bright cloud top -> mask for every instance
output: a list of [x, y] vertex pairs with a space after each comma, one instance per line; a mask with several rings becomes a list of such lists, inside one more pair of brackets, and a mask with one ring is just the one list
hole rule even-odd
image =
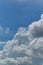
[[19, 28], [18, 32], [16, 34], [13, 38], [13, 39], [7, 42], [3, 50], [1, 51], [0, 52], [0, 65], [43, 65], [43, 15], [42, 15], [40, 20], [39, 20], [35, 22], [34, 22], [27, 27], [28, 28], [22, 28], [24, 27]]

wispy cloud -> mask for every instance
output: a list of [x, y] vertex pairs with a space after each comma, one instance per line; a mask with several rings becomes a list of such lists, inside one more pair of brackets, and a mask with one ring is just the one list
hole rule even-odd
[[6, 28], [6, 29], [0, 26], [0, 35], [6, 35], [10, 33], [10, 29], [8, 28]]

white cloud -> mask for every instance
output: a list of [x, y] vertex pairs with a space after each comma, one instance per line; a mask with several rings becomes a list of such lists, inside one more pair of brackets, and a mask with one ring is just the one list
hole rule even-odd
[[[35, 22], [34, 22], [26, 28], [20, 27], [22, 28], [19, 28], [18, 32], [16, 34], [13, 38], [12, 40], [8, 41], [4, 47], [5, 48], [1, 51], [0, 52], [0, 65], [42, 65], [43, 63], [43, 15], [42, 15], [40, 20], [39, 20]], [[7, 30], [9, 30], [8, 28]]]
[[0, 41], [0, 44], [5, 44], [7, 42], [4, 42]]
[[9, 27], [7, 28], [3, 28], [5, 27], [0, 26], [0, 41], [7, 41], [9, 37], [9, 40], [11, 36], [12, 38], [13, 34]]
[[0, 27], [0, 36], [6, 36], [10, 35], [11, 31], [9, 28], [6, 28], [6, 29], [1, 26]]
[[10, 33], [10, 29], [8, 27], [5, 31], [6, 34]]
[[[12, 33], [11, 33], [11, 30], [9, 28], [3, 28], [2, 26], [0, 26], [0, 49], [2, 49], [6, 42], [2, 41], [4, 39], [7, 37], [11, 36]], [[6, 39], [7, 40], [7, 39]], [[2, 48], [1, 47], [2, 47]]]

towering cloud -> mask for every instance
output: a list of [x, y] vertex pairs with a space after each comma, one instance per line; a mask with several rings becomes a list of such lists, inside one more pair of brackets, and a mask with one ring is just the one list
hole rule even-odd
[[43, 15], [41, 15], [41, 19], [37, 21], [36, 21], [31, 24], [26, 28], [20, 27], [22, 28], [19, 28], [18, 32], [16, 34], [13, 38], [12, 40], [8, 41], [4, 47], [5, 48], [1, 51], [0, 52], [0, 65], [43, 65]]

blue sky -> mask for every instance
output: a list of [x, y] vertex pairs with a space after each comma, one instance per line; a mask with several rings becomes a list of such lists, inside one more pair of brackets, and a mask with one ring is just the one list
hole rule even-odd
[[4, 28], [4, 29], [9, 28], [10, 28], [10, 29], [12, 32], [10, 36], [8, 34], [7, 36], [3, 35], [1, 36], [0, 40], [4, 41], [12, 39], [14, 35], [17, 31], [19, 27], [26, 27], [33, 21], [35, 21], [39, 19], [41, 14], [43, 13], [43, 1], [41, 0], [42, 1], [37, 0], [33, 1], [35, 0], [30, 0], [24, 1], [26, 0], [22, 1], [16, 0], [10, 0], [12, 1], [8, 0], [10, 1], [6, 0], [7, 1], [3, 0], [5, 1], [1, 0], [3, 1], [0, 0], [0, 26]]
[[0, 65], [43, 65], [43, 0], [0, 0]]

